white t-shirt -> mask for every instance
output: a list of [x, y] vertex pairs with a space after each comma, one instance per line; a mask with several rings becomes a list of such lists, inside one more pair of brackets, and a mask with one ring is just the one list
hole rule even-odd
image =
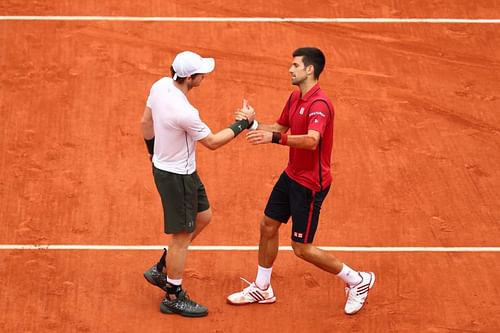
[[153, 84], [146, 105], [152, 110], [155, 138], [153, 161], [154, 166], [159, 169], [170, 172], [180, 174], [191, 174], [196, 171], [196, 158], [195, 154], [196, 142], [208, 136], [211, 132], [207, 125], [201, 121], [198, 110], [190, 104], [187, 98], [183, 92], [174, 86], [173, 80], [168, 77], [164, 77]]

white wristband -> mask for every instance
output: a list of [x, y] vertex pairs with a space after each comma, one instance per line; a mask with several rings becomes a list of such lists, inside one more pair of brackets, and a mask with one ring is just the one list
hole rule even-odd
[[251, 127], [250, 126], [249, 130], [255, 130], [257, 129], [259, 125], [257, 120], [254, 120]]

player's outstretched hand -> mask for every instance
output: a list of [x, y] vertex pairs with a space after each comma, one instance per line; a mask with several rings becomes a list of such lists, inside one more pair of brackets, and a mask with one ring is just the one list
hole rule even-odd
[[246, 135], [247, 141], [252, 144], [256, 145], [261, 144], [271, 143], [272, 139], [272, 132], [265, 131], [261, 130], [252, 130], [254, 131], [249, 131]]
[[246, 115], [249, 122], [250, 123], [252, 123], [255, 119], [256, 112], [255, 111], [253, 107], [249, 105], [247, 100], [245, 99], [243, 99], [243, 105], [241, 111]]
[[241, 110], [243, 109], [237, 109], [235, 113], [235, 120], [238, 121], [246, 119], [248, 119], [248, 117], [246, 113]]

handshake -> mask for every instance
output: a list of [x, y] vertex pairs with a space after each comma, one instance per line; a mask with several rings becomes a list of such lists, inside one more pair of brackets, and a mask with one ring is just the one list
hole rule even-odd
[[[273, 132], [274, 128], [268, 125], [260, 125], [255, 118], [255, 111], [253, 107], [249, 105], [247, 100], [243, 98], [242, 108], [237, 109], [235, 113], [235, 118], [236, 122], [247, 121], [248, 123], [247, 129], [250, 131], [246, 133], [246, 138], [248, 142], [255, 145], [262, 144], [271, 143], [275, 143], [286, 144], [286, 141], [281, 141], [282, 134], [278, 132]], [[286, 136], [285, 134], [282, 136]]]
[[238, 108], [235, 113], [235, 120], [238, 121], [247, 120], [248, 124], [247, 129], [252, 130], [256, 130], [258, 127], [258, 123], [255, 119], [255, 111], [253, 107], [249, 105], [247, 100], [243, 98], [243, 103], [242, 108]]

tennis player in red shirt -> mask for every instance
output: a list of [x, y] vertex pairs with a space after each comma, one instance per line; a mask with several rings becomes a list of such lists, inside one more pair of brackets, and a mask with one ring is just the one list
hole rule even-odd
[[[347, 302], [344, 309], [346, 314], [354, 314], [361, 309], [375, 281], [375, 275], [371, 272], [359, 272], [351, 268], [332, 255], [312, 245], [319, 219], [321, 205], [329, 191], [332, 180], [330, 167], [333, 142], [334, 108], [330, 100], [321, 89], [318, 82], [319, 77], [325, 66], [325, 57], [320, 49], [307, 47], [298, 49], [293, 52], [293, 60], [289, 70], [292, 83], [300, 88], [290, 95], [277, 122], [271, 125], [254, 124], [255, 130], [248, 132], [247, 139], [253, 145], [272, 143], [290, 147], [288, 165], [275, 185], [268, 200], [260, 226], [260, 235], [257, 276], [254, 283], [246, 281], [250, 285], [242, 290], [227, 297], [228, 303], [237, 305], [255, 303], [274, 303], [276, 299], [271, 283], [272, 267], [278, 253], [280, 226], [292, 218], [291, 246], [298, 257], [326, 271], [336, 275], [346, 283]], [[250, 113], [254, 111], [250, 106], [245, 104], [242, 111]]]

